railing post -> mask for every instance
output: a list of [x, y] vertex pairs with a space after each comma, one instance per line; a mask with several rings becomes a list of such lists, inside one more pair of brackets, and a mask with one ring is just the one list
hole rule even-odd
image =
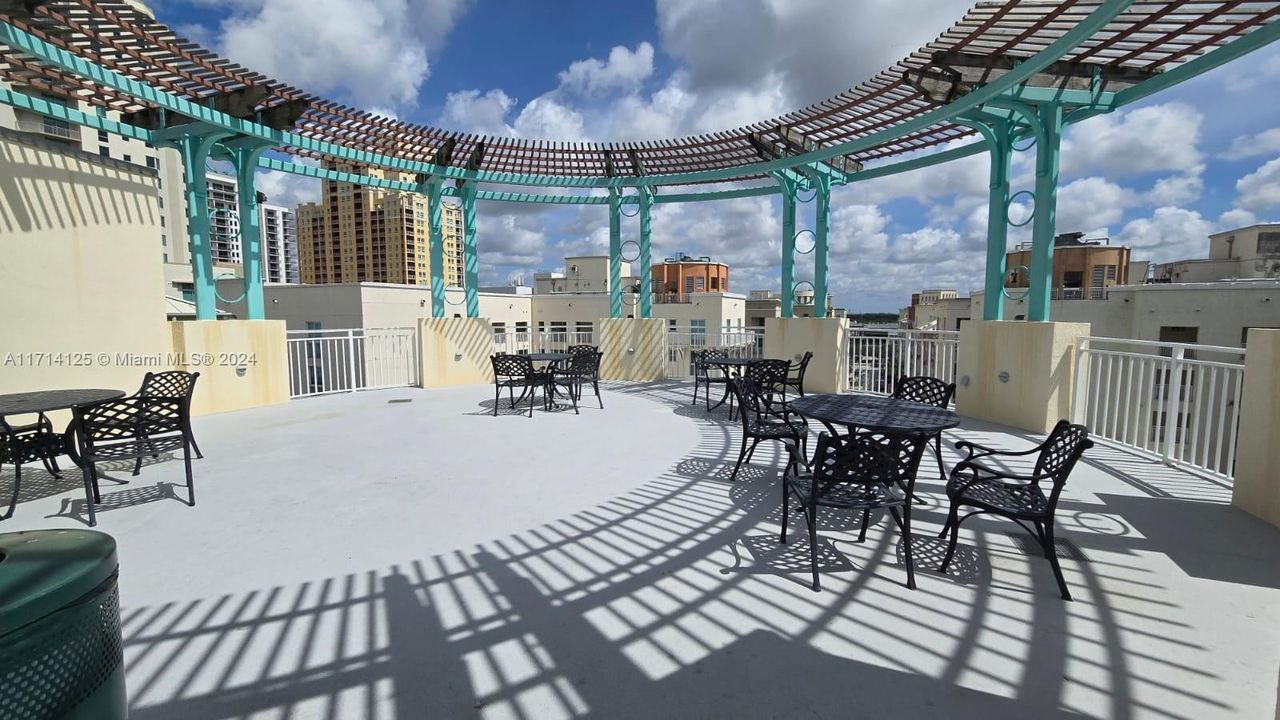
[[1178, 437], [1180, 424], [1178, 418], [1181, 408], [1181, 402], [1183, 362], [1185, 355], [1185, 348], [1178, 346], [1173, 349], [1172, 360], [1170, 371], [1170, 382], [1165, 385], [1169, 388], [1169, 398], [1164, 408], [1165, 416], [1164, 428], [1166, 435], [1163, 457], [1166, 463], [1173, 463], [1174, 441]]
[[347, 341], [349, 370], [349, 384], [348, 391], [352, 392], [356, 392], [356, 364], [355, 339], [354, 330], [348, 329], [346, 341]]
[[1085, 424], [1085, 417], [1086, 413], [1085, 400], [1088, 377], [1088, 369], [1084, 361], [1088, 351], [1089, 338], [1085, 337], [1080, 340], [1075, 352], [1075, 377], [1072, 389], [1071, 405], [1073, 422], [1077, 424]]

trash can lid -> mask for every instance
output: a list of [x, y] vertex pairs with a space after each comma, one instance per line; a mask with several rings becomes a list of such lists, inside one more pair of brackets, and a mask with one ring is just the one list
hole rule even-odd
[[116, 541], [105, 533], [86, 530], [37, 530], [0, 534], [0, 637], [73, 603], [99, 586], [117, 571]]

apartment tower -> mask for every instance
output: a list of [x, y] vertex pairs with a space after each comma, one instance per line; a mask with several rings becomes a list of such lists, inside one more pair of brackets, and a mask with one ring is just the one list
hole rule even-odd
[[[376, 282], [429, 286], [431, 274], [429, 250], [429, 201], [424, 194], [385, 190], [324, 179], [321, 203], [304, 203], [297, 208], [300, 274], [302, 283]], [[461, 206], [447, 202], [442, 204], [442, 235], [444, 243], [444, 278], [447, 286], [461, 287], [464, 283], [461, 243], [463, 228]], [[338, 163], [328, 166], [339, 171], [413, 183], [411, 175]]]

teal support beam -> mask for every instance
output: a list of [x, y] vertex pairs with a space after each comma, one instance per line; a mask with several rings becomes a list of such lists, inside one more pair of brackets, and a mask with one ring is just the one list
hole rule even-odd
[[797, 185], [788, 178], [778, 178], [781, 189], [782, 211], [781, 276], [781, 316], [785, 318], [794, 318], [795, 274], [796, 208]]
[[829, 290], [828, 277], [829, 249], [830, 197], [831, 182], [830, 177], [824, 174], [818, 174], [812, 178], [816, 186], [815, 209], [816, 214], [814, 233], [815, 237], [814, 258], [814, 304], [813, 317], [827, 317], [829, 309], [827, 301]]
[[620, 193], [616, 190], [611, 188], [609, 196], [609, 278], [610, 318], [622, 318], [621, 243], [620, 210]]
[[652, 265], [651, 238], [652, 223], [651, 212], [654, 197], [651, 188], [640, 188], [639, 210], [640, 230], [639, 246], [640, 282], [640, 318], [652, 318], [653, 293], [652, 284]]
[[433, 318], [445, 317], [446, 296], [444, 274], [445, 261], [442, 228], [442, 182], [440, 178], [432, 176], [422, 184], [428, 197], [430, 284], [430, 292]]
[[1004, 282], [1006, 270], [1008, 224], [1008, 211], [1010, 196], [1010, 171], [1014, 140], [1010, 123], [1002, 118], [975, 119], [963, 120], [964, 124], [980, 132], [988, 149], [990, 161], [986, 256], [983, 320], [1003, 320]]
[[1038, 107], [1040, 131], [1037, 139], [1034, 213], [1030, 270], [1030, 286], [1027, 319], [1031, 321], [1049, 321], [1053, 272], [1052, 268], [1056, 219], [1056, 198], [1058, 186], [1060, 146], [1063, 124], [1063, 112], [1061, 104], [1047, 103]]
[[255, 181], [259, 158], [271, 145], [250, 137], [221, 143], [230, 154], [237, 178], [238, 210], [245, 308], [245, 318], [252, 320], [265, 320], [265, 303], [263, 289], [262, 249], [259, 206]]
[[170, 142], [179, 150], [183, 161], [186, 192], [188, 238], [197, 320], [217, 320], [216, 292], [212, 256], [210, 220], [205, 172], [206, 162], [214, 145], [232, 133], [202, 128], [205, 133], [193, 129], [191, 133], [181, 135]]
[[479, 317], [478, 294], [478, 255], [476, 241], [476, 202], [477, 188], [476, 183], [466, 183], [461, 189], [464, 231], [463, 242], [464, 292], [467, 317], [472, 318]]

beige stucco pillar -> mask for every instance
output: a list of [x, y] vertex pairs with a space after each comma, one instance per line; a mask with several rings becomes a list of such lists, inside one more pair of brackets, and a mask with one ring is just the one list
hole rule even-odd
[[492, 325], [487, 318], [424, 318], [419, 320], [420, 360], [420, 378], [423, 387], [432, 387], [492, 383], [493, 375], [490, 360], [494, 350]]
[[807, 351], [815, 353], [807, 369], [805, 380], [805, 393], [830, 393], [846, 391], [848, 386], [848, 329], [844, 318], [765, 318], [765, 334], [764, 357], [792, 361], [799, 361]]
[[192, 414], [200, 414], [236, 410], [285, 402], [289, 399], [288, 367], [285, 322], [278, 320], [225, 320], [221, 321], [190, 321], [170, 323], [173, 357], [176, 369], [200, 373], [192, 401]]
[[1280, 440], [1280, 366], [1280, 329], [1251, 328], [1248, 333], [1246, 360], [1242, 391], [1233, 496], [1233, 505], [1280, 527]]
[[653, 382], [662, 379], [665, 373], [665, 319], [608, 318], [597, 320], [599, 348], [603, 354], [600, 367], [601, 379]]
[[962, 324], [958, 352], [956, 407], [960, 415], [1002, 424], [1038, 433], [1047, 433], [1059, 419], [1070, 419], [1075, 351], [1078, 339], [1090, 333], [1090, 323], [999, 321], [974, 321]]

